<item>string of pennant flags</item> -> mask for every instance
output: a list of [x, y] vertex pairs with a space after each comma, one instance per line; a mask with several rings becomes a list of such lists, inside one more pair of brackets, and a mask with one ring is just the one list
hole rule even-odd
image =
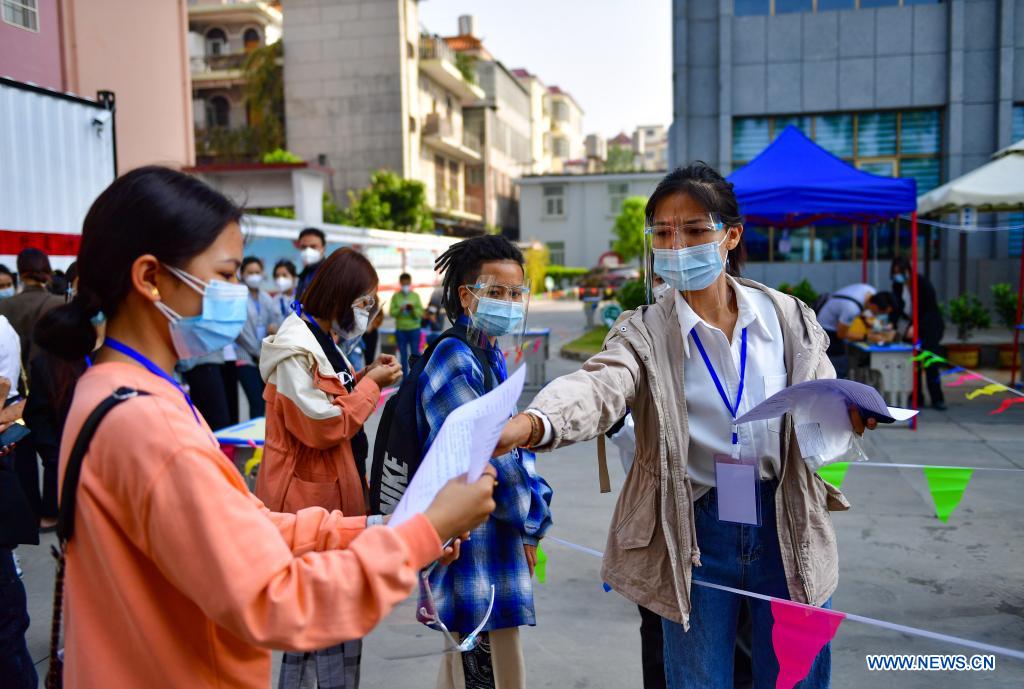
[[[972, 381], [980, 381], [985, 383], [983, 387], [974, 388], [964, 394], [967, 400], [973, 400], [982, 396], [990, 396], [1002, 393], [1008, 393], [1012, 396], [1002, 399], [997, 407], [989, 412], [990, 416], [1003, 414], [1015, 405], [1024, 404], [1024, 393], [972, 370], [959, 366], [953, 366], [939, 375], [943, 378], [957, 377], [942, 384], [946, 387], [961, 387]], [[917, 363], [926, 369], [934, 365], [943, 364], [950, 365], [949, 361], [943, 357], [927, 350], [920, 350], [917, 354], [911, 357], [911, 361]]]
[[[849, 620], [906, 634], [952, 644], [995, 655], [1024, 660], [1024, 651], [995, 645], [856, 614], [818, 607], [745, 590], [703, 581], [692, 578], [693, 585], [769, 602], [773, 618], [772, 643], [779, 666], [775, 689], [791, 689], [806, 677], [814, 660], [823, 647], [831, 641], [844, 621]], [[604, 557], [602, 552], [550, 535], [545, 539], [573, 550], [598, 558]], [[611, 592], [612, 588], [606, 582], [602, 585], [606, 592]], [[549, 561], [545, 555], [545, 569]]]

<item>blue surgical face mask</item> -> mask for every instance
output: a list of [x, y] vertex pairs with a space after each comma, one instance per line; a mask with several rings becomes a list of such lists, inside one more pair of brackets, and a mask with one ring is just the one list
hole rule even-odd
[[243, 284], [234, 284], [219, 280], [211, 280], [208, 284], [184, 271], [167, 266], [169, 272], [193, 289], [203, 295], [202, 310], [198, 316], [182, 317], [161, 301], [156, 302], [156, 306], [169, 320], [172, 339], [178, 357], [182, 360], [194, 358], [219, 350], [235, 341], [245, 324], [247, 316], [248, 288]]
[[905, 284], [906, 278], [902, 273], [896, 274], [892, 276], [892, 282], [899, 284]]
[[0, 288], [0, 299], [6, 299], [15, 296], [15, 288], [12, 286], [5, 288]]
[[697, 291], [705, 289], [714, 283], [724, 268], [724, 261], [718, 250], [728, 237], [727, 235], [721, 242], [711, 242], [681, 249], [653, 249], [654, 256], [653, 271], [673, 288], [680, 291]]
[[480, 297], [476, 311], [471, 316], [472, 326], [478, 329], [489, 337], [498, 337], [514, 333], [521, 327], [524, 317], [524, 307], [523, 303]]

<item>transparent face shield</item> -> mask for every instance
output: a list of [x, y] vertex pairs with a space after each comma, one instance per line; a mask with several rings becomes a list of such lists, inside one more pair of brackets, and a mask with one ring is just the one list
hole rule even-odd
[[721, 290], [707, 290], [718, 281], [726, 266], [728, 249], [727, 245], [734, 228], [726, 228], [716, 214], [708, 213], [703, 215], [685, 219], [660, 219], [646, 226], [644, 234], [644, 249], [645, 281], [648, 303], [653, 303], [674, 291], [680, 291], [686, 300], [692, 303], [692, 298], [699, 298], [707, 307], [716, 308], [714, 301], [721, 298]]
[[525, 333], [530, 296], [529, 283], [511, 284], [503, 283], [496, 276], [482, 275], [471, 285], [465, 285], [462, 289], [463, 303], [469, 312], [470, 322], [467, 334], [470, 342], [483, 345], [489, 342], [505, 352], [518, 351], [522, 345]]

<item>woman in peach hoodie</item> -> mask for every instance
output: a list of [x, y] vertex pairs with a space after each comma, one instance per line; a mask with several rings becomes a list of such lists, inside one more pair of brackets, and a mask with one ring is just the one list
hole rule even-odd
[[171, 373], [177, 361], [233, 342], [244, 320], [244, 288], [236, 284], [244, 241], [238, 224], [240, 211], [223, 196], [189, 176], [153, 166], [126, 173], [99, 196], [85, 219], [79, 256], [80, 280], [76, 298], [45, 316], [35, 332], [40, 345], [67, 359], [80, 358], [97, 349], [95, 363], [78, 382], [61, 449], [61, 474], [85, 418], [114, 391], [125, 386], [145, 393], [114, 408], [102, 421], [85, 456], [76, 493], [75, 530], [66, 550], [64, 684], [68, 688], [119, 687], [267, 687], [270, 679], [270, 648], [307, 651], [361, 637], [415, 588], [417, 570], [442, 555], [441, 542], [480, 523], [493, 508], [491, 475], [474, 484], [452, 480], [426, 512], [396, 527], [366, 527], [366, 519], [314, 507], [291, 514], [273, 513], [252, 495]]
[[[291, 512], [314, 506], [354, 515], [366, 515], [365, 482], [368, 441], [363, 425], [375, 409], [383, 387], [397, 382], [402, 370], [393, 356], [383, 355], [364, 370], [357, 372], [343, 352], [344, 344], [362, 336], [376, 309], [377, 274], [367, 257], [346, 247], [331, 254], [322, 264], [291, 315], [285, 319], [278, 332], [264, 341], [260, 361], [261, 374], [266, 383], [266, 442], [255, 493], [272, 511]], [[334, 689], [358, 689], [362, 646], [360, 640], [354, 639], [336, 646], [302, 654], [285, 653], [278, 684], [279, 689], [296, 689], [313, 684]]]

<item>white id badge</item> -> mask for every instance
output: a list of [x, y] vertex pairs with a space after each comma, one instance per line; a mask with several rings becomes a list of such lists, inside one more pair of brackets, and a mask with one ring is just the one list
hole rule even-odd
[[761, 510], [759, 484], [759, 468], [756, 458], [735, 458], [729, 455], [718, 454], [714, 455], [718, 511], [718, 520], [757, 526], [761, 526]]

